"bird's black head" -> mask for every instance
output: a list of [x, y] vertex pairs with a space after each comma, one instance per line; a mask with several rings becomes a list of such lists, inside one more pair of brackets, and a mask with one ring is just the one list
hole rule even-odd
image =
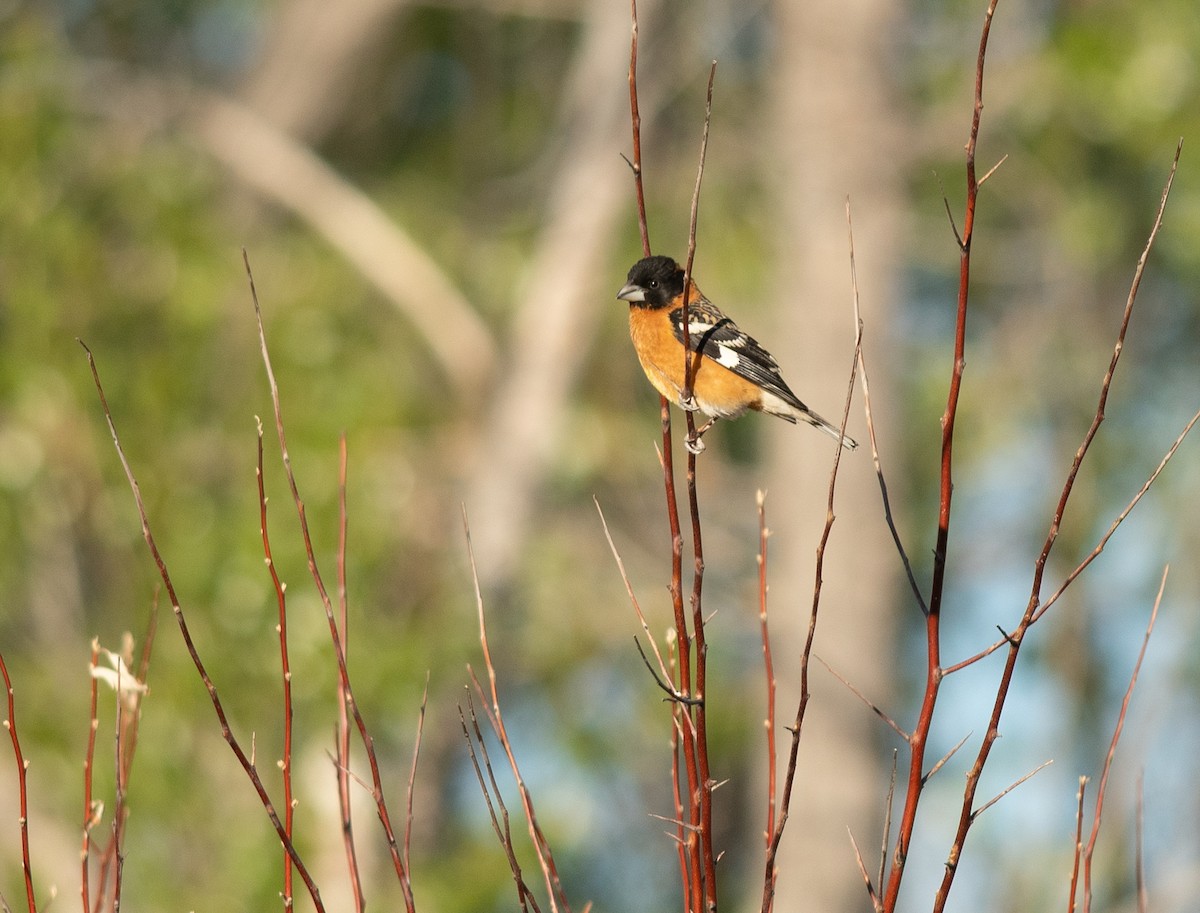
[[674, 259], [664, 256], [653, 256], [641, 260], [634, 264], [627, 275], [627, 282], [618, 293], [617, 298], [639, 306], [650, 308], [659, 308], [667, 306], [670, 302], [682, 294], [684, 286], [684, 271]]

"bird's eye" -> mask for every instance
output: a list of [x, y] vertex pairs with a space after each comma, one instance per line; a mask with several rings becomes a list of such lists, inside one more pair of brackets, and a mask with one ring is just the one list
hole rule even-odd
[[658, 288], [659, 284], [658, 280], [652, 279], [649, 283], [650, 288], [654, 289]]

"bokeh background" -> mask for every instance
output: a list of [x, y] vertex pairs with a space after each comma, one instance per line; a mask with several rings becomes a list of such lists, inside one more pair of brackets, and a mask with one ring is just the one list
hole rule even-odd
[[[75, 902], [91, 638], [113, 648], [145, 631], [158, 582], [76, 338], [90, 345], [192, 629], [238, 732], [270, 775], [280, 748], [274, 597], [262, 559], [255, 485], [255, 416], [271, 412], [240, 250], [254, 265], [298, 479], [327, 579], [335, 570], [338, 434], [349, 447], [351, 661], [357, 695], [376, 738], [395, 808], [401, 802], [422, 688], [431, 692], [417, 792], [413, 885], [422, 911], [513, 910], [511, 878], [490, 831], [457, 726], [469, 664], [481, 661], [461, 515], [469, 514], [509, 726], [573, 903], [610, 911], [677, 907], [675, 852], [656, 815], [670, 815], [667, 712], [630, 642], [639, 631], [592, 502], [598, 499], [657, 634], [668, 626], [669, 549], [657, 456], [658, 406], [631, 353], [616, 291], [640, 250], [628, 166], [628, 5], [610, 0], [221, 0], [21, 2], [0, 3], [0, 647], [11, 670], [30, 780], [34, 872], [40, 897]], [[1047, 576], [1052, 588], [1093, 546], [1200, 404], [1198, 368], [1200, 21], [1190, 0], [1001, 1], [992, 33], [979, 152], [981, 171], [1008, 156], [980, 193], [965, 389], [960, 410], [944, 657], [965, 658], [1017, 623], [1061, 481], [1091, 417], [1133, 271], [1180, 136], [1183, 160], [1097, 443], [1081, 475]], [[695, 271], [707, 293], [773, 349], [802, 399], [831, 418], [843, 407], [854, 343], [845, 200], [850, 199], [875, 417], [898, 524], [924, 587], [934, 538], [939, 425], [949, 373], [958, 252], [942, 197], [958, 221], [982, 2], [642, 2], [640, 83], [651, 244], [682, 257], [710, 59], [719, 61]], [[1172, 564], [1161, 614], [1116, 763], [1095, 867], [1097, 908], [1132, 909], [1137, 778], [1145, 777], [1145, 865], [1154, 910], [1195, 910], [1199, 879], [1196, 449], [1187, 441], [1156, 487], [1026, 645], [981, 798], [1050, 758], [1055, 763], [983, 816], [970, 836], [949, 910], [1002, 911], [1065, 906], [1079, 775], [1097, 775], [1164, 565]], [[756, 491], [766, 489], [781, 723], [793, 713], [796, 640], [806, 621], [833, 444], [808, 430], [753, 416], [715, 428], [700, 466], [712, 651], [710, 707], [726, 908], [758, 908], [763, 820], [763, 700], [755, 599]], [[132, 909], [265, 910], [279, 903], [281, 857], [266, 819], [226, 746], [168, 611], [162, 611], [129, 800], [124, 899]], [[779, 910], [868, 910], [845, 829], [876, 853], [894, 735], [819, 665], [780, 886]], [[923, 678], [923, 629], [884, 525], [869, 451], [844, 460], [816, 653], [908, 727]], [[335, 669], [275, 449], [267, 436], [273, 547], [289, 589], [298, 739], [299, 841], [331, 910], [347, 907], [331, 762]], [[941, 874], [967, 765], [983, 729], [1000, 666], [992, 659], [946, 682], [931, 758], [968, 736], [967, 748], [933, 779], [922, 810], [901, 906], [925, 910]], [[15, 772], [0, 761], [0, 889], [21, 906]], [[357, 812], [372, 907], [400, 904], [370, 807]], [[857, 391], [848, 430], [862, 440], [866, 428]], [[98, 757], [111, 753], [106, 707]]]

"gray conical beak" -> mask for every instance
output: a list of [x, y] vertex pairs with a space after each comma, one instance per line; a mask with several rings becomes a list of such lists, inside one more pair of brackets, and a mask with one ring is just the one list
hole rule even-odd
[[643, 302], [647, 299], [645, 289], [638, 285], [631, 282], [622, 287], [617, 295], [617, 299], [633, 302]]

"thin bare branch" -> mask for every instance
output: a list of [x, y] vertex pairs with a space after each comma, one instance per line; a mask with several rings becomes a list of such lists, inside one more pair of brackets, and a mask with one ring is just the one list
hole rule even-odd
[[1112, 536], [1152, 486], [1172, 459], [1182, 443], [1200, 419], [1200, 411], [1196, 412], [1190, 419], [1156, 467], [1127, 505], [1118, 515], [1093, 549], [1077, 567], [1071, 571], [1057, 589], [1033, 614], [1032, 622], [1036, 622], [1057, 601], [1080, 574], [1102, 553]]
[[[513, 842], [509, 814], [500, 792], [474, 708], [471, 693], [468, 688], [467, 697], [472, 729], [468, 729], [465, 715], [460, 704], [459, 709], [460, 721], [478, 783], [486, 804], [493, 830], [505, 852], [517, 891], [522, 911], [527, 911], [531, 906], [536, 913], [538, 908], [534, 897], [524, 880]], [[481, 753], [487, 774], [486, 782], [478, 759]], [[496, 808], [500, 808], [501, 820], [497, 818]]]
[[670, 680], [670, 674], [657, 644], [651, 633], [650, 629], [625, 568], [622, 558], [614, 542], [605, 516], [598, 499], [594, 495], [593, 500], [600, 517], [604, 533], [630, 600], [643, 630], [654, 654], [662, 680]]
[[1002, 166], [1009, 156], [1007, 153], [999, 159], [978, 181], [978, 185], [981, 186]]
[[89, 730], [84, 762], [82, 842], [81, 859], [81, 887], [82, 905], [84, 913], [93, 913], [89, 882], [92, 829], [100, 822], [103, 804], [93, 801], [93, 767], [96, 736], [99, 724], [97, 711], [98, 701], [98, 677], [95, 672], [100, 651], [99, 639], [94, 638], [91, 645], [90, 676]]
[[[1136, 265], [1109, 364], [1101, 382], [1097, 406], [1091, 423], [1076, 453], [1066, 478], [1044, 543], [1036, 563], [1030, 601], [1037, 600], [1040, 594], [1045, 567], [1058, 535], [1062, 520], [1080, 468], [1105, 417], [1105, 409], [1115, 373], [1120, 360], [1138, 292], [1149, 256], [1162, 225], [1165, 210], [1178, 166], [1182, 150], [1182, 139], [1177, 146], [1154, 220], [1145, 245]], [[1150, 479], [1142, 491], [1148, 488], [1197, 419], [1193, 418]], [[1085, 560], [1051, 598], [1056, 599], [1062, 592], [1094, 558], [1094, 554]], [[1101, 550], [1114, 528], [1124, 517], [1124, 513], [1101, 542]], [[1139, 492], [1127, 510], [1131, 509], [1142, 496]], [[1044, 609], [1032, 613], [1035, 619], [1044, 613]]]
[[639, 35], [638, 23], [637, 0], [631, 0], [631, 37], [630, 60], [628, 74], [632, 135], [632, 162], [628, 159], [634, 179], [639, 229], [644, 256], [651, 256], [651, 251], [645, 205], [640, 131], [641, 123], [637, 86], [638, 39]]
[[970, 736], [971, 733], [968, 733], [941, 758], [937, 761], [923, 777], [923, 782], [927, 783], [962, 747]]
[[410, 856], [412, 831], [414, 820], [413, 803], [417, 770], [421, 747], [427, 706], [430, 676], [428, 670], [419, 710], [413, 749], [406, 790], [406, 813], [402, 847], [405, 870], [411, 872]]
[[893, 754], [889, 784], [884, 811], [884, 820], [882, 832], [880, 862], [878, 874], [878, 883], [882, 886], [886, 871], [889, 848], [893, 805], [898, 769], [898, 751], [893, 749]]
[[[294, 820], [295, 804], [293, 800], [292, 765], [293, 710], [292, 681], [288, 644], [286, 589], [279, 576], [272, 555], [268, 522], [268, 501], [265, 489], [264, 466], [263, 429], [261, 420], [256, 415], [257, 437], [257, 449], [256, 476], [260, 515], [260, 532], [265, 562], [271, 578], [277, 605], [277, 633], [279, 639], [283, 725], [283, 753], [279, 764], [284, 796], [284, 826], [289, 838], [294, 838]], [[289, 855], [284, 852], [284, 883], [282, 897], [285, 909], [293, 907], [293, 868]]]
[[853, 848], [857, 865], [863, 880], [875, 913], [882, 913], [883, 909], [882, 901], [877, 892], [866, 867], [864, 860], [851, 830], [847, 826], [847, 832]]
[[1139, 771], [1137, 783], [1135, 827], [1135, 878], [1137, 901], [1137, 913], [1148, 913], [1148, 895], [1145, 882], [1144, 859], [1144, 771]]
[[[869, 379], [864, 349], [860, 346], [859, 351], [858, 366], [864, 401], [864, 408], [875, 473], [880, 489], [885, 521], [905, 571], [910, 588], [923, 614], [928, 616], [928, 607], [918, 584], [893, 516], [888, 488], [882, 466], [872, 408]], [[863, 326], [858, 286], [850, 203], [847, 197], [846, 212], [850, 251], [853, 310], [855, 323], [861, 334]]]
[[2, 724], [9, 735], [14, 754], [18, 780], [19, 824], [21, 847], [21, 864], [29, 913], [38, 913], [33, 882], [28, 830], [28, 800], [27, 775], [29, 764], [22, 752], [16, 723], [14, 690], [2, 652], [0, 652], [0, 673], [3, 677], [7, 702], [7, 714]]
[[1015, 781], [983, 805], [974, 811], [973, 816], [977, 818], [1008, 794], [1031, 778], [1039, 772], [1053, 763], [1053, 759], [1048, 759]]
[[[839, 446], [834, 455], [827, 489], [826, 516], [815, 554], [814, 579], [808, 627], [799, 662], [800, 695], [793, 724], [789, 728], [791, 736], [777, 823], [768, 848], [764, 870], [764, 884], [761, 912], [768, 913], [773, 910], [777, 853], [788, 819], [797, 766], [800, 740], [810, 694], [809, 685], [809, 670], [819, 611], [823, 579], [824, 557], [835, 520], [834, 505], [840, 463], [844, 449]], [[856, 383], [862, 343], [862, 321], [856, 321], [854, 344], [839, 434], [844, 437]]]
[[518, 765], [504, 722], [498, 695], [496, 673], [488, 641], [482, 592], [477, 572], [466, 511], [463, 506], [462, 515], [464, 532], [475, 594], [481, 647], [489, 683], [490, 703], [472, 668], [467, 666], [472, 682], [483, 704], [485, 714], [505, 753], [520, 796], [529, 834], [543, 874], [551, 911], [558, 911], [560, 903], [564, 913], [569, 913], [570, 909], [549, 844], [540, 828], [532, 799]]
[[[760, 630], [765, 680], [766, 700], [764, 726], [766, 742], [768, 784], [766, 823], [764, 838], [767, 851], [775, 828], [777, 796], [777, 756], [775, 744], [776, 685], [768, 623], [768, 584], [767, 567], [769, 531], [766, 521], [765, 507], [766, 493], [760, 489], [756, 496], [759, 530], [758, 579], [758, 595]], [[773, 871], [767, 875], [774, 880], [777, 873]]]
[[814, 656], [826, 669], [832, 675], [902, 739], [907, 743], [911, 741], [911, 735], [906, 732], [888, 715], [819, 655]]
[[1090, 778], [1081, 775], [1078, 780], [1075, 840], [1071, 876], [1070, 875], [1067, 913], [1076, 913], [1076, 898], [1079, 880], [1083, 847], [1082, 831], [1083, 827], [1083, 810], [1086, 784]]
[[[351, 731], [344, 683], [340, 675], [337, 682], [338, 713], [335, 738], [337, 790], [343, 844], [355, 913], [365, 913], [366, 904], [353, 827], [352, 802], [350, 788], [350, 745]], [[349, 622], [346, 562], [348, 543], [348, 505], [347, 492], [348, 454], [346, 436], [344, 432], [339, 436], [338, 529], [337, 568], [338, 624], [344, 651], [349, 650]], [[356, 776], [353, 778], [369, 791], [369, 787]], [[405, 869], [410, 871], [407, 858], [404, 858]]]
[[1089, 913], [1091, 899], [1091, 864], [1100, 829], [1108, 782], [1117, 749], [1124, 727], [1127, 713], [1158, 614], [1169, 572], [1169, 565], [1163, 572], [1138, 655], [1125, 692], [1107, 754], [1104, 761], [1098, 786], [1091, 833], [1083, 855], [1083, 912]]
[[661, 677], [651, 664], [636, 635], [634, 641], [639, 654], [646, 668], [653, 678], [656, 684], [667, 696], [667, 700], [692, 707], [703, 707], [704, 699], [700, 697], [690, 697], [680, 692]]

